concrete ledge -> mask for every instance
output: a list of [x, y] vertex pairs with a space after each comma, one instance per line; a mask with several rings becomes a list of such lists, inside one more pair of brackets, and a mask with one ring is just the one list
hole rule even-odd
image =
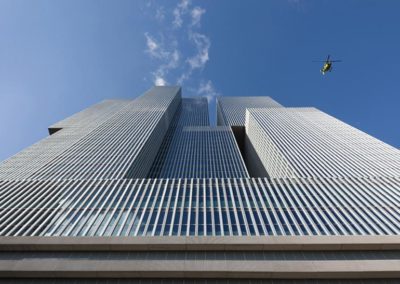
[[186, 250], [197, 251], [214, 250], [225, 251], [284, 250], [313, 250], [317, 251], [326, 250], [333, 250], [337, 251], [346, 250], [400, 250], [400, 236], [283, 236], [259, 237], [255, 236], [237, 237], [228, 237], [223, 237], [0, 237], [0, 251], [147, 251], [151, 250], [156, 251], [181, 251]]
[[0, 277], [11, 277], [26, 278], [30, 277], [47, 278], [51, 277], [64, 278], [189, 278], [267, 278], [294, 279], [315, 279], [334, 278], [338, 279], [361, 278], [395, 278], [400, 277], [400, 260], [325, 261], [203, 261], [127, 261], [123, 260], [119, 261], [96, 261], [78, 260], [70, 261], [61, 259], [37, 260], [14, 260], [0, 261]]

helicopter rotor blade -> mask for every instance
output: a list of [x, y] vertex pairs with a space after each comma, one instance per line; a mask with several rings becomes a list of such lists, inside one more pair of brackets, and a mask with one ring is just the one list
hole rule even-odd
[[330, 57], [330, 55], [328, 55], [326, 61], [329, 61]]
[[340, 60], [332, 60], [329, 62], [343, 62]]
[[327, 62], [324, 60], [314, 60], [311, 62]]

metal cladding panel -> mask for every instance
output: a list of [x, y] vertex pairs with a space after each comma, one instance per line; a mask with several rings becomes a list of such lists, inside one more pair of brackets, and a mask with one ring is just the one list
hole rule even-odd
[[82, 127], [89, 128], [93, 128], [101, 124], [111, 116], [123, 108], [133, 100], [105, 100], [101, 102], [89, 107], [84, 110], [77, 113], [69, 117], [50, 126], [49, 128], [67, 128], [74, 127], [78, 128]]
[[[268, 98], [245, 98], [259, 106], [263, 101], [267, 108], [247, 110], [246, 133], [271, 178], [249, 178], [231, 129], [227, 126], [213, 128], [209, 126], [207, 101], [201, 98], [181, 99], [180, 87], [156, 87], [133, 101], [105, 102], [52, 126], [62, 129], [0, 165], [0, 235], [7, 236], [244, 236], [277, 235], [398, 235], [400, 231], [400, 190], [398, 150], [391, 147], [323, 113], [311, 108], [294, 109], [281, 107]], [[223, 119], [233, 122], [234, 118], [224, 113], [224, 98], [218, 102]], [[241, 120], [242, 110], [252, 104], [248, 103], [237, 111]], [[232, 103], [240, 103], [243, 98], [233, 98]]]
[[43, 139], [6, 160], [0, 163], [0, 179], [24, 179], [30, 177], [43, 166], [50, 163], [54, 159], [76, 143], [94, 129], [102, 124], [113, 115], [127, 105], [131, 101], [119, 100], [106, 100], [90, 107], [49, 127], [49, 132], [53, 129], [62, 129]]
[[0, 179], [99, 179], [131, 177], [146, 177], [180, 100], [180, 87], [154, 87], [143, 95], [134, 100], [115, 103], [114, 101], [101, 104], [87, 110], [55, 125], [64, 128], [0, 164]]
[[209, 120], [208, 103], [207, 99], [202, 97], [197, 98], [182, 98], [181, 103], [179, 107], [171, 124], [171, 128], [175, 129], [179, 127], [190, 126], [210, 126]]
[[208, 103], [206, 98], [183, 98], [182, 103], [177, 111], [156, 158], [148, 176], [150, 178], [213, 178], [248, 177], [247, 171], [231, 129], [226, 127], [210, 127], [209, 122]]
[[292, 179], [241, 179], [124, 179], [118, 180], [10, 181], [0, 181], [0, 235], [5, 236], [197, 236], [205, 236], [316, 235], [398, 235], [400, 231], [400, 180], [396, 178], [352, 178], [340, 179], [336, 178]]
[[243, 177], [249, 177], [238, 147], [231, 129], [227, 127], [190, 126], [176, 129], [170, 145], [164, 157], [164, 160], [158, 161], [154, 164], [152, 169], [151, 178], [220, 178]]
[[246, 108], [279, 108], [283, 106], [271, 98], [266, 96], [260, 96], [258, 97], [217, 97], [217, 125], [240, 126], [244, 126], [245, 124]]
[[[118, 277], [148, 278], [183, 277], [195, 278], [216, 277], [266, 278], [383, 277], [398, 277], [400, 221], [400, 200], [399, 151], [313, 108], [284, 108], [268, 97], [218, 98], [217, 111], [219, 127], [209, 127], [208, 101], [204, 98], [182, 98], [179, 87], [155, 87], [133, 101], [104, 101], [50, 127], [50, 136], [2, 163], [0, 167], [0, 230], [1, 242], [0, 277], [109, 277], [116, 282]], [[260, 178], [250, 178], [237, 145], [243, 152], [252, 151], [246, 158]]]
[[396, 177], [400, 177], [400, 154], [399, 150], [376, 139], [363, 132], [344, 123], [314, 108], [278, 108], [260, 109], [247, 109], [246, 132], [250, 142], [255, 149], [270, 177]]

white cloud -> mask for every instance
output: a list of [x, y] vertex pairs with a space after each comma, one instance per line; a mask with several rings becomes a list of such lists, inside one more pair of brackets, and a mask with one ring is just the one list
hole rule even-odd
[[178, 67], [178, 64], [180, 59], [180, 55], [178, 50], [176, 49], [171, 53], [170, 58], [168, 65], [170, 69]]
[[158, 45], [154, 39], [146, 33], [145, 34], [147, 47], [149, 52], [154, 52], [158, 47]]
[[192, 70], [188, 70], [188, 71], [182, 74], [181, 75], [177, 80], [177, 85], [181, 85], [185, 82], [184, 81], [188, 80], [191, 75], [192, 72], [190, 71]]
[[157, 76], [156, 76], [154, 80], [154, 85], [157, 86], [163, 86], [167, 85], [167, 83], [165, 79], [161, 77]]
[[198, 95], [201, 95], [206, 97], [209, 102], [219, 95], [217, 91], [215, 89], [211, 80], [206, 81], [208, 82], [201, 81], [198, 89], [197, 92]]
[[202, 15], [206, 12], [206, 10], [201, 8], [202, 7], [196, 7], [192, 9], [191, 13], [192, 21], [192, 25], [195, 26], [199, 26], [200, 24], [201, 19]]
[[206, 82], [202, 81], [200, 84], [198, 91], [197, 89], [198, 94], [216, 94], [214, 87], [210, 79]]
[[164, 58], [168, 57], [168, 52], [167, 52], [162, 48], [160, 43], [158, 42], [151, 36], [147, 33], [145, 33], [146, 41], [146, 45], [147, 47], [146, 52], [152, 57], [161, 59]]
[[188, 12], [188, 8], [190, 4], [190, 1], [188, 0], [181, 0], [181, 2], [177, 5], [173, 11], [174, 20], [173, 21], [173, 25], [175, 28], [179, 28], [182, 26], [183, 22], [182, 16]]
[[203, 34], [190, 32], [189, 38], [194, 45], [196, 50], [196, 54], [186, 59], [186, 63], [188, 64], [188, 68], [186, 70], [177, 80], [177, 85], [182, 85], [186, 81], [192, 76], [194, 70], [199, 69], [203, 69], [209, 60], [209, 51], [211, 44], [211, 42], [209, 38]]
[[193, 42], [196, 48], [197, 52], [194, 56], [188, 59], [187, 61], [189, 64], [191, 69], [199, 69], [203, 68], [209, 59], [209, 49], [211, 45], [211, 42], [208, 37], [202, 34], [198, 33], [191, 33], [190, 36], [191, 41]]
[[173, 22], [173, 26], [176, 28], [178, 28], [182, 26], [183, 21], [181, 15], [181, 14], [178, 8], [175, 8], [173, 11], [174, 18]]
[[166, 71], [177, 68], [179, 65], [180, 55], [178, 50], [176, 49], [174, 50], [168, 53], [168, 54], [164, 64], [160, 65], [159, 69]]
[[188, 11], [187, 10], [191, 2], [190, 0], [181, 0], [181, 1], [178, 5], [179, 8], [184, 11]]
[[[150, 73], [152, 82], [157, 86], [163, 86], [175, 81], [180, 85], [184, 85], [186, 94], [205, 96], [210, 101], [214, 99], [218, 94], [211, 80], [206, 80], [201, 77], [201, 73], [210, 59], [209, 53], [211, 45], [211, 41], [209, 37], [201, 32], [201, 22], [206, 10], [199, 6], [192, 6], [191, 0], [179, 0], [175, 6], [169, 10], [154, 2], [151, 8], [153, 15], [152, 19], [156, 19], [159, 26], [157, 37], [155, 34], [145, 33], [146, 43], [146, 48], [145, 52], [154, 62], [155, 66], [152, 72]], [[167, 26], [168, 21], [164, 20], [172, 16], [172, 22]]]
[[152, 73], [153, 79], [153, 83], [157, 86], [163, 86], [167, 84], [167, 80], [165, 78], [171, 70], [176, 68], [179, 66], [180, 56], [179, 50], [175, 48], [176, 42], [171, 42], [172, 47], [168, 49], [161, 48], [161, 44], [157, 42], [152, 36], [145, 32], [145, 36], [147, 41], [147, 47], [146, 51], [152, 58], [157, 59], [160, 63], [155, 72]]
[[164, 7], [158, 7], [156, 10], [156, 14], [155, 16], [157, 20], [162, 21], [165, 19], [165, 11]]

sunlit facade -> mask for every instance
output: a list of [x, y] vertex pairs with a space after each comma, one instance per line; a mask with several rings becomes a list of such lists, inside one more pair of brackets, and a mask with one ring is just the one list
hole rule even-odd
[[[214, 283], [229, 283], [246, 279], [247, 283], [309, 283], [304, 279], [314, 279], [315, 283], [325, 283], [322, 279], [376, 278], [373, 283], [387, 283], [382, 279], [400, 276], [400, 151], [314, 108], [287, 108], [268, 97], [217, 97], [217, 126], [210, 126], [207, 98], [182, 98], [180, 87], [155, 87], [133, 100], [106, 100], [51, 126], [49, 136], [0, 164], [0, 277], [30, 278], [55, 277], [54, 280], [31, 279], [29, 283], [61, 283], [66, 278], [73, 278], [74, 283], [130, 283], [124, 277], [147, 283], [182, 282], [188, 278]], [[335, 283], [371, 283], [353, 280]]]

